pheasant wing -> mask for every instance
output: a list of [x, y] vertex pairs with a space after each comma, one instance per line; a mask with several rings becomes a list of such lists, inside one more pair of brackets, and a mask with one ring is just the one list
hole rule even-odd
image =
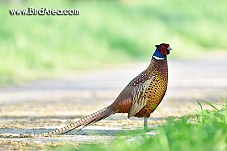
[[152, 81], [153, 79], [154, 81], [155, 76], [153, 76], [153, 77], [147, 80], [143, 83], [138, 83], [134, 88], [132, 92], [132, 106], [128, 114], [128, 118], [129, 118], [133, 116], [137, 113], [147, 104], [148, 98], [144, 97], [146, 96], [144, 95]]

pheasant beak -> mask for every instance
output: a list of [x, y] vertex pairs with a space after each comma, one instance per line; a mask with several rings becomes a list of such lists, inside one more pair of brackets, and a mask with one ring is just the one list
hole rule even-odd
[[169, 46], [166, 50], [168, 56], [170, 54], [170, 50], [172, 50], [171, 46], [170, 48]]
[[167, 50], [169, 50], [169, 51], [173, 49], [170, 47], [168, 47]]

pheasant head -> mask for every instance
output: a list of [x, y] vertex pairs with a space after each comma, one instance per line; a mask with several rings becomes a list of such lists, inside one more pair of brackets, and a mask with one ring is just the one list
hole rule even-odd
[[170, 44], [162, 43], [159, 45], [155, 45], [156, 47], [156, 49], [153, 55], [153, 58], [157, 60], [162, 60], [166, 59], [167, 55], [170, 54], [170, 50], [172, 50], [170, 46], [168, 45]]

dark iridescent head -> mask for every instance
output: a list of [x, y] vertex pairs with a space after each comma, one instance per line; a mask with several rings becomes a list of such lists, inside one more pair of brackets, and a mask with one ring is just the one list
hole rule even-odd
[[162, 60], [166, 59], [166, 57], [169, 53], [170, 55], [170, 50], [172, 50], [169, 45], [170, 44], [162, 43], [159, 45], [154, 45], [156, 46], [156, 50], [153, 55], [153, 58], [157, 60]]

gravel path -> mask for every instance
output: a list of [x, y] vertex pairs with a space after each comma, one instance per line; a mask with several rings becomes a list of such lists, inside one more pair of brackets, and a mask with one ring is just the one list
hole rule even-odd
[[[141, 64], [131, 64], [119, 66], [110, 66], [104, 69], [82, 72], [76, 75], [69, 76], [61, 79], [35, 81], [20, 85], [0, 88], [0, 135], [10, 134], [17, 135], [20, 133], [39, 133], [44, 131], [48, 131], [75, 121], [84, 116], [103, 108], [112, 103], [123, 88], [127, 85], [129, 81], [144, 69], [146, 68], [147, 64], [139, 63]], [[197, 111], [198, 107], [195, 102], [197, 100], [206, 100], [216, 104], [223, 104], [223, 98], [227, 98], [227, 60], [219, 60], [209, 61], [205, 60], [197, 61], [175, 61], [169, 60], [169, 84], [166, 96], [163, 101], [157, 109], [151, 116], [149, 123], [150, 127], [154, 127], [159, 124], [164, 122], [168, 116], [176, 117]], [[125, 134], [128, 130], [141, 129], [143, 126], [143, 119], [131, 118], [129, 121], [126, 114], [117, 114], [111, 116], [105, 120], [99, 122], [82, 131], [56, 137], [52, 138], [38, 139], [0, 138], [0, 146], [7, 146], [11, 142], [28, 146], [35, 143], [38, 149], [40, 145], [64, 141], [77, 143], [80, 142], [88, 142], [112, 139], [114, 135], [120, 133]]]

